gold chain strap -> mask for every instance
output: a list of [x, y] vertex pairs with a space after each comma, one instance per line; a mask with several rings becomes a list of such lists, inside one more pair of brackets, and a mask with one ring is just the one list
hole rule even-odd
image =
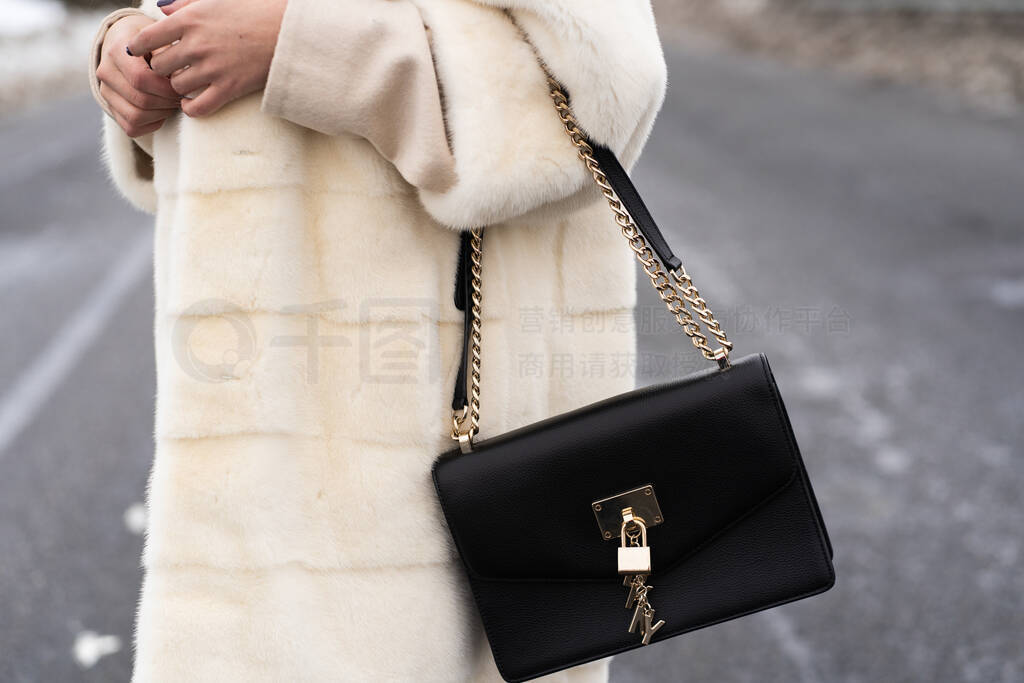
[[463, 433], [462, 428], [467, 418], [467, 406], [463, 406], [461, 413], [453, 413], [451, 438], [459, 441], [464, 451], [470, 448], [472, 438], [479, 432], [480, 406], [479, 402], [480, 392], [481, 343], [482, 265], [482, 238], [483, 228], [477, 227], [471, 229], [471, 295], [471, 324], [470, 403], [468, 407], [469, 428]]
[[[572, 113], [568, 100], [557, 81], [548, 77], [550, 94], [566, 132], [611, 208], [616, 222], [659, 296], [694, 345], [706, 359], [716, 361], [722, 369], [729, 366], [728, 356], [733, 346], [683, 266], [669, 271], [670, 278], [649, 246], [633, 219], [625, 209], [593, 154], [593, 150]], [[453, 413], [451, 438], [459, 441], [463, 452], [471, 451], [472, 439], [479, 432], [480, 359], [482, 283], [481, 278], [482, 228], [473, 228], [471, 241], [472, 275], [472, 305], [470, 405]], [[685, 306], [690, 304], [700, 321], [720, 345], [716, 348], [712, 348], [700, 325]], [[466, 431], [461, 430], [468, 418], [469, 426]], [[673, 279], [681, 290], [681, 295], [673, 283]]]
[[[672, 278], [684, 289], [681, 297], [650, 248], [641, 232], [616, 195], [607, 177], [594, 157], [592, 149], [571, 111], [567, 98], [557, 82], [549, 77], [550, 94], [568, 135], [608, 203], [622, 232], [657, 292], [695, 347], [699, 349], [705, 358], [716, 361], [723, 367], [728, 366], [728, 355], [733, 346], [703, 299], [683, 266], [670, 271]], [[687, 309], [684, 301], [690, 303], [703, 323], [719, 343], [719, 348], [713, 349], [709, 346], [708, 339]]]

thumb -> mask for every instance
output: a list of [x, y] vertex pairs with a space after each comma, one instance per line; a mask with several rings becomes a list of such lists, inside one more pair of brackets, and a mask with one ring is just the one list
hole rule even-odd
[[158, 0], [157, 5], [165, 15], [169, 16], [175, 12], [194, 2], [196, 0]]

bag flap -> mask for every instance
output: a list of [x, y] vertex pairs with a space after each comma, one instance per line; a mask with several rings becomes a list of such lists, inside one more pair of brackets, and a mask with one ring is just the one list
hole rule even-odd
[[593, 502], [647, 484], [653, 484], [665, 521], [648, 529], [654, 576], [682, 561], [786, 487], [797, 475], [799, 457], [786, 414], [765, 356], [756, 353], [736, 361], [725, 371], [712, 368], [679, 380], [638, 389], [477, 442], [472, 453], [463, 454], [457, 447], [441, 456], [434, 464], [433, 476], [449, 528], [468, 571], [479, 579], [513, 581], [621, 581], [617, 574], [618, 538], [604, 540], [591, 507]]

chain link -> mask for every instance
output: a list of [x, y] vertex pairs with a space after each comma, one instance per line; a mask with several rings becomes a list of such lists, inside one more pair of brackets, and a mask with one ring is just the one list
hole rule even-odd
[[[715, 361], [722, 367], [728, 367], [728, 356], [733, 346], [683, 266], [666, 273], [631, 216], [625, 209], [593, 154], [593, 149], [588, 142], [572, 112], [567, 98], [557, 81], [549, 77], [550, 95], [567, 134], [613, 212], [614, 219], [659, 296], [693, 344], [706, 359]], [[471, 331], [470, 403], [459, 411], [453, 412], [451, 438], [469, 444], [478, 432], [480, 415], [481, 319], [482, 286], [481, 277], [482, 249], [482, 228], [473, 228], [471, 243], [472, 326]], [[718, 343], [718, 348], [712, 348], [707, 335], [702, 332], [701, 322]], [[687, 307], [687, 302], [694, 309], [700, 322], [699, 324]], [[673, 281], [680, 286], [680, 291], [676, 289]]]
[[[552, 99], [566, 132], [608, 203], [623, 234], [659, 296], [692, 342], [705, 358], [716, 361], [723, 366], [728, 365], [728, 355], [733, 346], [683, 267], [670, 271], [673, 279], [682, 287], [682, 297], [648, 245], [642, 233], [622, 204], [593, 154], [593, 149], [580, 129], [577, 121], [572, 113], [568, 100], [557, 81], [549, 77], [548, 82]], [[686, 301], [690, 304], [711, 335], [717, 340], [719, 347], [712, 350], [706, 335], [686, 307]]]
[[[480, 408], [481, 333], [482, 303], [482, 243], [483, 227], [471, 228], [471, 270], [471, 299], [470, 368], [470, 402], [468, 408], [464, 406], [461, 413], [453, 413], [451, 438], [458, 441], [464, 436], [470, 440], [479, 432]], [[468, 412], [469, 428], [463, 431]]]

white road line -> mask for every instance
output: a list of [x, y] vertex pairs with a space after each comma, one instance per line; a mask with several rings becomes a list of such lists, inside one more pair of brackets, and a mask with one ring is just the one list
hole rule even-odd
[[48, 345], [23, 371], [0, 401], [0, 458], [66, 378], [86, 350], [93, 344], [120, 306], [126, 295], [131, 292], [150, 270], [152, 247], [152, 231], [140, 229], [140, 237], [131, 244], [104, 279], [90, 294], [84, 302], [54, 335]]

